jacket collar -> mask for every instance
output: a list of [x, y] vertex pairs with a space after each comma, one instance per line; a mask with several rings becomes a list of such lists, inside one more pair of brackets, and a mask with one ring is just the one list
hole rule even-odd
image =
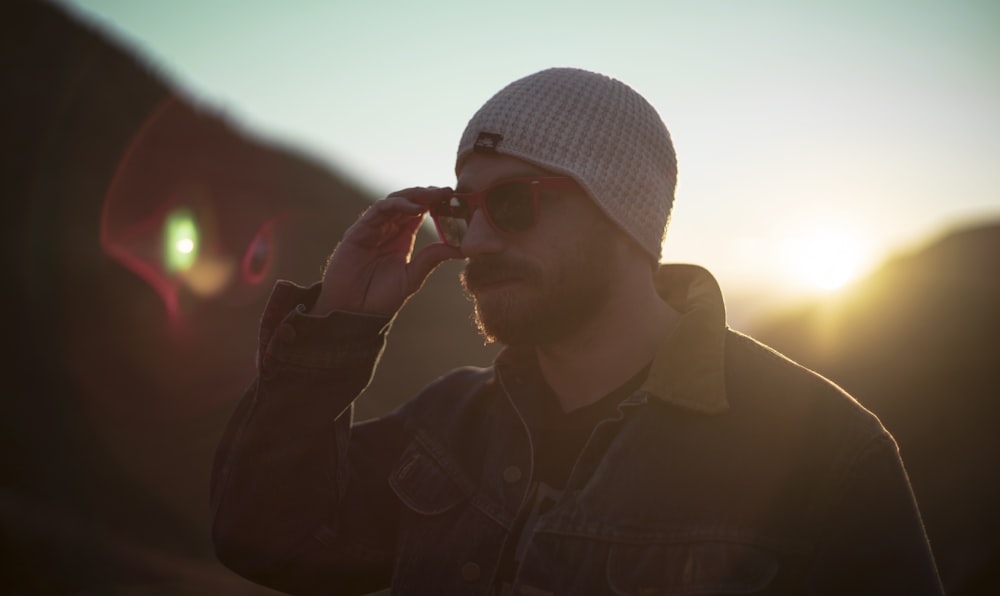
[[720, 287], [712, 275], [700, 266], [671, 264], [660, 266], [655, 275], [656, 288], [661, 298], [682, 315], [655, 355], [649, 375], [642, 388], [652, 396], [667, 403], [708, 414], [717, 414], [727, 411], [729, 406], [725, 392], [724, 351], [727, 327], [724, 303]]

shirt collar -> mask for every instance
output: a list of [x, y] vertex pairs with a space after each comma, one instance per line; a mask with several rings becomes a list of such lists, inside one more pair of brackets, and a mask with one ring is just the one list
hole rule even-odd
[[655, 275], [656, 288], [661, 298], [681, 314], [674, 328], [666, 338], [654, 357], [650, 373], [642, 388], [652, 396], [667, 403], [708, 414], [724, 413], [729, 407], [725, 392], [724, 351], [727, 326], [724, 302], [719, 284], [708, 271], [699, 266], [672, 264], [660, 266]]
[[[712, 274], [702, 267], [686, 264], [660, 265], [653, 280], [662, 299], [680, 314], [674, 327], [655, 354], [647, 378], [639, 390], [653, 398], [677, 406], [707, 414], [717, 414], [727, 411], [729, 407], [725, 392], [724, 349], [727, 328], [724, 302], [720, 287]], [[518, 383], [535, 375], [541, 378], [532, 351], [507, 346], [498, 356], [495, 365], [504, 370], [504, 376]]]

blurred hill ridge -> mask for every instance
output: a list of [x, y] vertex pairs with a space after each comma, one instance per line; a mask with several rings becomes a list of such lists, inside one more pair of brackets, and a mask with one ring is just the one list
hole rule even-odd
[[1000, 416], [1000, 220], [957, 227], [914, 250], [897, 255], [845, 293], [831, 300], [819, 301], [763, 320], [749, 330], [754, 336], [801, 363], [834, 380], [877, 415], [897, 439], [949, 594], [993, 594], [1000, 583], [1000, 496], [1000, 435], [995, 428]]
[[[7, 315], [2, 324], [9, 348], [0, 368], [5, 379], [0, 420], [0, 592], [14, 594], [252, 594], [269, 592], [238, 577], [215, 561], [209, 536], [209, 475], [213, 454], [231, 410], [253, 378], [257, 328], [269, 291], [278, 278], [306, 285], [318, 279], [326, 258], [343, 232], [374, 198], [331, 167], [293, 149], [259, 138], [205, 105], [196, 104], [159, 78], [154, 68], [50, 2], [16, 0], [0, 4], [0, 62], [5, 84], [0, 115], [6, 215], [2, 233]], [[359, 408], [359, 417], [384, 412], [461, 360], [488, 363], [489, 355], [468, 320], [471, 306], [458, 289], [455, 263], [427, 280], [427, 294], [398, 317], [380, 371]], [[164, 261], [170, 216], [186, 212], [198, 234], [198, 257], [189, 271], [171, 271]], [[433, 241], [425, 229], [418, 242]]]

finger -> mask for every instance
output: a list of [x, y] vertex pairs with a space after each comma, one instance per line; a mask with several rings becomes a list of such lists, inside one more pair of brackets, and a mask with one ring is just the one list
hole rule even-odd
[[452, 189], [448, 187], [415, 187], [393, 192], [386, 198], [393, 198], [402, 197], [426, 208], [438, 203], [454, 194]]
[[452, 194], [451, 188], [428, 187], [404, 189], [374, 203], [355, 224], [357, 229], [351, 231], [351, 236], [360, 242], [382, 244], [392, 239], [403, 236], [411, 236], [416, 232], [429, 208]]
[[387, 197], [372, 204], [359, 219], [359, 223], [380, 225], [386, 219], [404, 216], [415, 216], [423, 214], [433, 205], [450, 196], [452, 192], [450, 188], [427, 187], [405, 189], [391, 194]]
[[366, 217], [372, 219], [403, 216], [412, 216], [419, 215], [427, 211], [427, 207], [411, 200], [407, 197], [399, 195], [391, 195], [388, 197], [375, 202], [362, 217], [363, 220]]
[[344, 235], [344, 239], [349, 239], [353, 242], [370, 243], [380, 243], [388, 236], [392, 236], [414, 230], [420, 226], [427, 209], [401, 197], [384, 199], [372, 204], [348, 229]]
[[395, 192], [387, 197], [372, 204], [345, 233], [343, 238], [346, 244], [361, 247], [410, 252], [417, 231], [430, 207], [453, 194], [451, 189], [446, 187], [414, 187]]

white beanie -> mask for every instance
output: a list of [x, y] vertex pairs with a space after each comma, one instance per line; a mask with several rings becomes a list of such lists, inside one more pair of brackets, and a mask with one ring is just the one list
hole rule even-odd
[[604, 75], [574, 68], [552, 68], [533, 74], [509, 84], [484, 104], [470, 120], [461, 138], [456, 161], [456, 174], [460, 171], [463, 161], [474, 151], [510, 155], [555, 173], [572, 177], [605, 213], [658, 261], [673, 202], [677, 172], [676, 158], [669, 133], [656, 111], [644, 98], [624, 83]]

